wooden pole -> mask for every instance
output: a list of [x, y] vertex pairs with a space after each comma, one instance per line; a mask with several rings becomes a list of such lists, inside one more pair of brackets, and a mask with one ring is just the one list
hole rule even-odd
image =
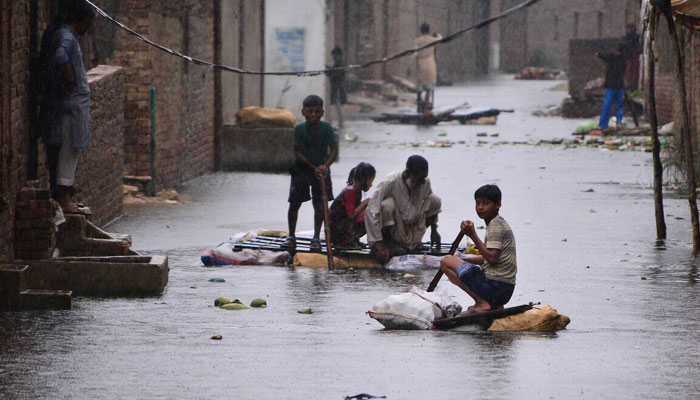
[[658, 124], [655, 97], [655, 62], [654, 45], [656, 37], [658, 17], [655, 7], [651, 7], [648, 17], [647, 26], [648, 35], [646, 45], [647, 92], [647, 102], [648, 106], [647, 111], [651, 129], [653, 161], [653, 182], [657, 239], [658, 240], [666, 239], [666, 227], [663, 206], [663, 168], [660, 155], [660, 144], [658, 132]]
[[[427, 289], [427, 292], [432, 292], [436, 287], [443, 274], [442, 270], [440, 268], [431, 281]], [[454, 255], [455, 252], [459, 244], [464, 236], [464, 233], [460, 231], [455, 240], [452, 244], [450, 249], [448, 255]]]
[[700, 248], [700, 232], [698, 216], [694, 155], [694, 149], [690, 127], [686, 93], [685, 78], [683, 60], [670, 4], [670, 0], [665, 0], [662, 10], [666, 18], [668, 28], [672, 41], [672, 48], [675, 60], [674, 65], [674, 76], [677, 95], [680, 102], [681, 134], [684, 144], [688, 190], [692, 229], [693, 233], [693, 249], [697, 252]]
[[324, 228], [326, 244], [328, 261], [328, 266], [329, 270], [334, 270], [334, 264], [332, 246], [331, 230], [329, 225], [328, 204], [327, 186], [326, 184], [325, 177], [321, 177], [320, 180], [322, 195], [323, 206]]

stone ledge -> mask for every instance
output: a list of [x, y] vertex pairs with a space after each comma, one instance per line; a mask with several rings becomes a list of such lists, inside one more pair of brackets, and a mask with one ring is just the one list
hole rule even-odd
[[220, 169], [226, 171], [250, 171], [273, 172], [286, 172], [294, 160], [293, 143], [293, 128], [243, 128], [227, 125], [223, 128], [219, 150]]
[[151, 295], [160, 295], [167, 284], [169, 271], [167, 256], [161, 255], [145, 256], [141, 255], [131, 256], [94, 257], [61, 257], [44, 260], [26, 261], [29, 266], [24, 273], [25, 286], [33, 289], [54, 290], [71, 290], [75, 295], [90, 296]]
[[41, 290], [31, 289], [20, 292], [20, 302], [22, 310], [70, 310], [72, 307], [72, 295], [71, 291], [61, 290]]

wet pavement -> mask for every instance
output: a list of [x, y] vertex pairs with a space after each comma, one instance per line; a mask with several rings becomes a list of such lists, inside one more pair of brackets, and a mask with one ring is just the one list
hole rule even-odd
[[[517, 240], [519, 273], [511, 306], [532, 301], [548, 303], [573, 320], [566, 331], [555, 333], [513, 333], [389, 332], [363, 314], [377, 301], [415, 286], [426, 287], [435, 271], [422, 271], [414, 278], [383, 270], [318, 270], [268, 266], [202, 267], [199, 255], [237, 232], [254, 228], [286, 229], [288, 176], [250, 173], [211, 173], [177, 188], [192, 199], [180, 204], [129, 205], [123, 218], [106, 227], [109, 231], [132, 234], [135, 249], [145, 253], [169, 254], [171, 271], [165, 294], [149, 298], [75, 298], [72, 311], [0, 313], [0, 398], [136, 398], [337, 399], [364, 392], [393, 399], [444, 399], [697, 398], [700, 393], [700, 293], [697, 261], [693, 256], [687, 201], [671, 194], [665, 200], [669, 240], [657, 245], [655, 235], [651, 154], [639, 151], [607, 151], [600, 148], [498, 144], [505, 141], [522, 141], [568, 137], [580, 120], [530, 116], [530, 112], [561, 101], [566, 93], [547, 90], [558, 82], [514, 81], [510, 76], [496, 76], [483, 81], [437, 90], [438, 103], [447, 106], [469, 101], [473, 108], [515, 108], [514, 114], [501, 114], [496, 126], [443, 125], [424, 127], [379, 124], [368, 121], [348, 121], [348, 130], [360, 136], [357, 142], [341, 142], [341, 160], [331, 168], [335, 194], [343, 187], [349, 169], [361, 160], [374, 164], [379, 177], [402, 167], [408, 155], [421, 154], [428, 159], [433, 190], [444, 199], [439, 225], [444, 243], [454, 240], [460, 219], [476, 219], [472, 195], [477, 186], [496, 182], [504, 192], [501, 213], [511, 225]], [[266, 298], [269, 308], [227, 312], [213, 307], [214, 298], [221, 295], [248, 303], [255, 297]], [[437, 290], [446, 290], [466, 307], [469, 298], [443, 279]], [[312, 207], [305, 205], [300, 212], [298, 230], [311, 229]], [[453, 141], [452, 148], [428, 147], [425, 142], [436, 139]], [[309, 316], [296, 312], [308, 306], [315, 312]], [[225, 283], [208, 282], [213, 277], [225, 278]], [[222, 334], [220, 342], [209, 337]]]

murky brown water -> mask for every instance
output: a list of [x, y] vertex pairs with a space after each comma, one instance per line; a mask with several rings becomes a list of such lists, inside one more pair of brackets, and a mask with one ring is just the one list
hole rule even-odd
[[[201, 177], [178, 189], [192, 196], [192, 202], [173, 205], [129, 206], [123, 218], [107, 228], [112, 231], [132, 234], [136, 250], [170, 255], [170, 280], [164, 295], [152, 298], [74, 299], [74, 309], [63, 312], [0, 313], [0, 398], [130, 398], [341, 399], [347, 395], [365, 392], [397, 399], [697, 398], [700, 393], [700, 292], [697, 262], [692, 256], [687, 200], [666, 198], [669, 241], [656, 247], [651, 179], [650, 153], [605, 151], [588, 148], [567, 149], [557, 146], [497, 145], [478, 143], [567, 137], [579, 121], [530, 117], [530, 111], [559, 102], [565, 94], [546, 90], [553, 82], [520, 82], [497, 76], [488, 82], [438, 90], [438, 101], [448, 105], [468, 101], [475, 107], [516, 108], [515, 114], [502, 114], [496, 127], [450, 125], [424, 128], [353, 121], [348, 124], [361, 137], [357, 143], [341, 142], [341, 160], [332, 168], [335, 193], [343, 186], [348, 170], [359, 161], [373, 162], [380, 176], [402, 167], [408, 154], [423, 154], [429, 161], [433, 190], [444, 198], [439, 230], [447, 243], [453, 239], [463, 218], [474, 219], [472, 192], [482, 184], [496, 182], [504, 192], [502, 214], [513, 227], [518, 247], [519, 279], [511, 305], [537, 301], [550, 304], [573, 319], [567, 330], [555, 334], [523, 333], [513, 334], [430, 332], [387, 332], [363, 313], [388, 295], [407, 291], [413, 283], [425, 288], [434, 271], [424, 271], [412, 279], [387, 271], [334, 271], [274, 267], [202, 267], [198, 256], [236, 232], [259, 227], [285, 229], [287, 176], [246, 173], [217, 173]], [[222, 295], [248, 302], [255, 297], [266, 297], [269, 308], [237, 312], [214, 309], [213, 298]], [[450, 148], [413, 147], [404, 143], [435, 139], [464, 140]], [[311, 229], [311, 206], [302, 207], [298, 229]], [[468, 306], [468, 298], [444, 280], [437, 289], [444, 289]], [[499, 137], [476, 137], [477, 132], [499, 133]], [[297, 314], [304, 307], [313, 308], [314, 315]], [[224, 277], [225, 283], [208, 282], [210, 277]], [[224, 336], [220, 342], [209, 339], [215, 333]]]

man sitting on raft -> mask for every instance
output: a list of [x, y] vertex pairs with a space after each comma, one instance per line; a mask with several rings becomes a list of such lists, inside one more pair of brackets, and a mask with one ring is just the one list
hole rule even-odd
[[420, 155], [413, 155], [408, 158], [405, 170], [391, 173], [380, 182], [366, 209], [365, 222], [367, 233], [367, 238], [370, 248], [377, 256], [381, 262], [385, 263], [393, 256], [421, 249], [423, 237], [429, 225], [431, 229], [431, 244], [440, 245], [440, 236], [437, 230], [437, 217], [441, 210], [441, 199], [433, 193], [428, 177], [428, 161]]

